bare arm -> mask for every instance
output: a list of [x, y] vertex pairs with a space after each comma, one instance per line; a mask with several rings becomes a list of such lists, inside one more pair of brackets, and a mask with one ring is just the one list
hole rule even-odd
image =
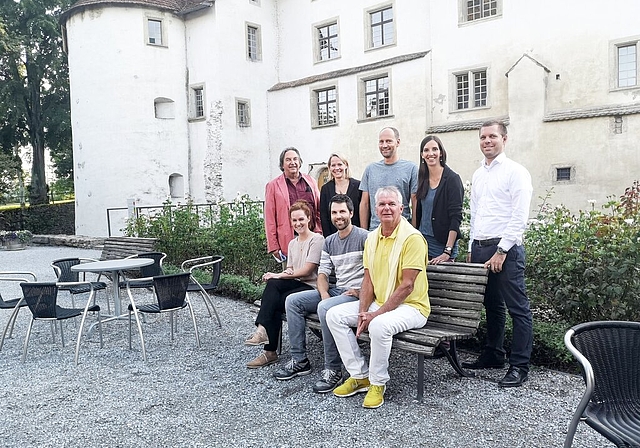
[[329, 292], [329, 282], [327, 277], [324, 273], [320, 273], [318, 276], [317, 281], [317, 288], [322, 300], [326, 299], [330, 297]]
[[411, 195], [410, 199], [411, 209], [412, 223], [415, 228], [416, 220], [415, 214], [417, 209], [417, 196], [415, 193]]
[[370, 277], [369, 270], [365, 268], [363, 281], [361, 287], [359, 299], [359, 315], [357, 327], [356, 336], [359, 336], [362, 332], [367, 330], [369, 321], [362, 316], [366, 316], [369, 308], [375, 299], [375, 296], [372, 282]]

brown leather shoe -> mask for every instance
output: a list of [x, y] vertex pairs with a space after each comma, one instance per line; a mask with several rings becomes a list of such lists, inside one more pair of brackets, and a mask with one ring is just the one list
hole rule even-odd
[[251, 369], [255, 369], [267, 366], [277, 362], [278, 356], [275, 351], [264, 351], [253, 360], [247, 363], [247, 368]]
[[258, 327], [258, 329], [246, 340], [244, 344], [250, 346], [255, 346], [267, 344], [269, 341], [266, 331], [263, 327]]

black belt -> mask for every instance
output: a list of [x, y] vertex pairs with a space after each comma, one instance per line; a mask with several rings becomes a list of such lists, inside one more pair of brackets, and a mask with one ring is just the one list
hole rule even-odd
[[481, 247], [492, 246], [497, 245], [501, 240], [501, 238], [491, 238], [493, 239], [479, 240], [473, 240], [473, 244]]

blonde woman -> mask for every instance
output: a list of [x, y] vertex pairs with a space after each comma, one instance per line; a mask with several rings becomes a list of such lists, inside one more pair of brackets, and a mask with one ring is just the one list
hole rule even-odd
[[245, 341], [245, 345], [260, 345], [265, 344], [264, 351], [253, 360], [247, 364], [248, 368], [255, 369], [275, 363], [279, 357], [276, 353], [286, 298], [291, 293], [307, 290], [317, 289], [317, 272], [320, 260], [324, 239], [322, 235], [313, 232], [313, 213], [306, 201], [298, 201], [289, 208], [290, 223], [297, 235], [289, 244], [286, 270], [280, 273], [267, 272], [263, 276], [266, 286], [261, 299], [261, 307], [255, 322], [257, 328], [253, 335]]
[[330, 156], [327, 164], [331, 178], [331, 180], [324, 184], [321, 189], [320, 196], [320, 217], [323, 235], [326, 237], [338, 231], [331, 222], [330, 209], [330, 201], [333, 196], [337, 194], [345, 194], [350, 197], [354, 205], [354, 214], [352, 220], [353, 225], [360, 227], [359, 207], [362, 193], [359, 189], [360, 181], [349, 177], [349, 164], [346, 158], [342, 155], [333, 152]]

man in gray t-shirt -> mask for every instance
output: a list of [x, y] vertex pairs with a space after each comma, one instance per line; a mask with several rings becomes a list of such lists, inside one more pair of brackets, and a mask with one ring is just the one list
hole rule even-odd
[[[376, 214], [370, 211], [375, 209], [374, 199], [375, 193], [380, 187], [389, 186], [396, 186], [402, 194], [403, 200], [403, 215], [411, 223], [411, 210], [415, 210], [416, 202], [418, 167], [412, 162], [400, 159], [397, 149], [400, 143], [399, 131], [391, 126], [381, 129], [379, 136], [379, 150], [384, 159], [371, 164], [365, 169], [359, 188], [363, 192], [360, 204], [360, 220], [363, 227], [373, 231], [379, 226], [380, 222]], [[411, 208], [408, 206], [411, 201]]]

